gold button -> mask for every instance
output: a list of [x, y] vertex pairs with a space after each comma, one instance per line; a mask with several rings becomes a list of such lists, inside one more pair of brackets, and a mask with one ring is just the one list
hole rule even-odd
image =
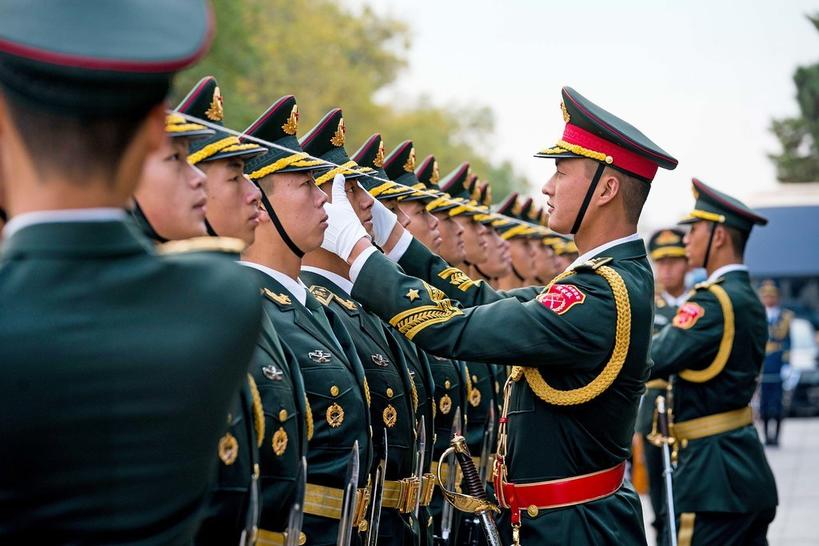
[[339, 387], [335, 385], [333, 385], [330, 389], [330, 394], [333, 396], [337, 396], [339, 393]]
[[449, 379], [446, 379], [444, 383], [445, 388], [448, 389], [451, 387], [451, 383]]
[[392, 398], [394, 394], [394, 393], [393, 389], [388, 387], [386, 390], [386, 395], [390, 398]]
[[282, 422], [286, 421], [287, 417], [288, 417], [288, 413], [286, 409], [281, 409], [278, 415], [280, 421]]
[[472, 381], [473, 383], [478, 381], [478, 379], [476, 375], [472, 375]]
[[306, 544], [307, 538], [305, 533], [304, 532], [300, 532], [298, 542], [299, 546], [302, 546]]
[[534, 505], [530, 505], [527, 509], [527, 512], [530, 517], [535, 517], [538, 515], [539, 511], [538, 507]]
[[359, 528], [359, 532], [366, 532], [368, 528], [368, 523], [366, 520], [362, 520], [358, 528]]

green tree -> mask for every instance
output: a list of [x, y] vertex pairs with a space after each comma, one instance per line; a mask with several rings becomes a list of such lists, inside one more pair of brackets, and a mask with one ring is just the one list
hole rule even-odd
[[[819, 63], [797, 68], [793, 78], [797, 91], [796, 99], [800, 109], [800, 117], [773, 120], [771, 129], [781, 143], [782, 153], [769, 155], [777, 168], [777, 178], [782, 182], [798, 183], [819, 181]], [[819, 32], [819, 13], [807, 17]]]
[[387, 150], [406, 139], [413, 139], [419, 160], [430, 153], [436, 155], [443, 174], [463, 161], [469, 161], [477, 174], [491, 182], [495, 196], [502, 197], [511, 189], [527, 190], [526, 180], [507, 163], [497, 163], [485, 153], [494, 130], [494, 113], [487, 107], [443, 107], [435, 105], [426, 97], [419, 97], [408, 105], [383, 104], [375, 99], [377, 93], [394, 82], [407, 63], [406, 58], [410, 44], [408, 27], [404, 22], [377, 14], [366, 6], [357, 14], [342, 6], [338, 0], [215, 0], [216, 34], [210, 52], [200, 63], [177, 78], [175, 98], [181, 98], [203, 75], [212, 74], [219, 80], [224, 100], [227, 126], [240, 130], [246, 127], [281, 95], [290, 94], [297, 96], [300, 112], [300, 134], [305, 134], [331, 107], [343, 108], [347, 135], [346, 148], [351, 155], [374, 131], [383, 133]]

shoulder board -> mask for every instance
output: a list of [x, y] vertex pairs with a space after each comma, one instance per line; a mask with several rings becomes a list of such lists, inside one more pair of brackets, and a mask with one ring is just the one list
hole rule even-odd
[[598, 257], [587, 261], [584, 263], [579, 265], [574, 268], [576, 271], [585, 270], [590, 270], [594, 271], [607, 264], [613, 261], [613, 258], [609, 257]]
[[276, 293], [267, 288], [261, 289], [261, 294], [281, 307], [287, 307], [292, 305], [292, 301], [289, 295], [281, 293]]
[[203, 236], [188, 239], [172, 241], [158, 245], [156, 249], [158, 254], [169, 255], [205, 252], [239, 254], [246, 248], [245, 243], [239, 239], [224, 237], [215, 237]]
[[355, 311], [358, 309], [358, 305], [352, 300], [344, 298], [335, 294], [334, 295], [335, 299], [341, 306], [350, 311]]
[[313, 296], [321, 303], [325, 306], [329, 306], [330, 303], [333, 299], [334, 295], [328, 288], [318, 285], [311, 285], [308, 289]]
[[723, 276], [713, 281], [705, 281], [695, 284], [692, 291], [706, 290], [713, 285], [722, 283], [724, 280]]

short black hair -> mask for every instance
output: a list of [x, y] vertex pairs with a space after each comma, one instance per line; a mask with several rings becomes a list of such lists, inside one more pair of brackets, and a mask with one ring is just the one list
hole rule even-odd
[[737, 256], [743, 256], [744, 254], [748, 238], [748, 233], [735, 228], [724, 225], [722, 225], [729, 237], [732, 246]]
[[31, 156], [36, 170], [40, 176], [56, 172], [81, 185], [89, 176], [101, 176], [113, 179], [123, 155], [152, 107], [147, 105], [126, 114], [112, 115], [103, 117], [71, 115], [52, 111], [33, 102], [20, 99], [15, 93], [4, 93], [9, 114], [27, 149]]
[[627, 219], [630, 223], [637, 224], [650, 191], [651, 185], [647, 182], [630, 175], [618, 169], [611, 167], [606, 167], [605, 175], [614, 175], [620, 182], [620, 192], [623, 198], [623, 204]]

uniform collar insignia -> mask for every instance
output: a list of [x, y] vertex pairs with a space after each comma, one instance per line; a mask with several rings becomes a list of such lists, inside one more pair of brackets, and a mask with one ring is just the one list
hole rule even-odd
[[309, 352], [308, 357], [315, 362], [320, 363], [326, 363], [330, 362], [332, 357], [331, 353], [319, 349]]
[[268, 379], [272, 381], [279, 381], [283, 380], [283, 372], [274, 365], [270, 364], [262, 368], [263, 375]]
[[373, 362], [373, 363], [380, 367], [387, 367], [390, 362], [384, 355], [378, 354], [374, 354], [370, 356]]
[[267, 298], [281, 306], [288, 306], [292, 304], [292, 302], [289, 296], [285, 294], [278, 294], [264, 287], [263, 293]]

